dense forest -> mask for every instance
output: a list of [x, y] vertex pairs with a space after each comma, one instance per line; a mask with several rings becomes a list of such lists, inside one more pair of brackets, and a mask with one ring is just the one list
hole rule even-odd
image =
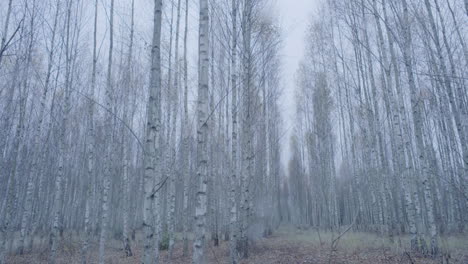
[[434, 255], [439, 253], [438, 237], [446, 233], [464, 231], [467, 222], [468, 130], [468, 92], [467, 87], [468, 51], [466, 45], [466, 23], [468, 13], [459, 12], [463, 6], [451, 1], [363, 1], [328, 1], [321, 12], [326, 15], [312, 20], [307, 38], [307, 53], [297, 74], [297, 125], [291, 143], [293, 155], [289, 165], [288, 200], [290, 218], [296, 225], [329, 228], [355, 223], [355, 228], [379, 232], [391, 238], [406, 232], [411, 235], [411, 249]]
[[[413, 263], [416, 258], [434, 261], [464, 260], [448, 242], [459, 238], [462, 251], [468, 248], [466, 236], [468, 220], [468, 0], [319, 0], [316, 14], [310, 14], [304, 40], [306, 49], [295, 76], [294, 91], [285, 89], [283, 70], [283, 40], [287, 37], [271, 0], [2, 0], [0, 10], [0, 263], [319, 263], [323, 262], [260, 258], [278, 251], [266, 247], [287, 232], [304, 235], [316, 229], [322, 251], [327, 251], [327, 263], [339, 263], [338, 242], [350, 233], [373, 235], [404, 251], [396, 253]], [[294, 120], [285, 120], [284, 107], [294, 107]], [[294, 257], [296, 246], [283, 247], [285, 257]], [[284, 93], [294, 93], [295, 101], [284, 104]]]

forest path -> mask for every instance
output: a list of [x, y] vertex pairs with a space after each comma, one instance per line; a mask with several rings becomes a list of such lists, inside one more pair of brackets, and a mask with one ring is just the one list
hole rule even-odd
[[[282, 227], [271, 236], [252, 242], [249, 253], [251, 257], [239, 263], [244, 264], [377, 264], [381, 263], [436, 264], [442, 263], [457, 264], [468, 264], [468, 239], [463, 237], [450, 237], [444, 241], [452, 248], [450, 262], [441, 262], [441, 258], [431, 259], [409, 254], [405, 248], [401, 248], [376, 234], [354, 232], [350, 232], [341, 238], [336, 251], [331, 251], [330, 242], [338, 233], [324, 232], [319, 232], [315, 229], [301, 230], [290, 227]], [[141, 245], [133, 243], [134, 257], [124, 257], [120, 241], [114, 240], [108, 244], [106, 263], [113, 264], [133, 264], [140, 263], [141, 251]], [[229, 264], [229, 244], [225, 241], [220, 241], [220, 245], [216, 248], [211, 240], [206, 249], [208, 264]], [[56, 263], [73, 264], [81, 263], [79, 243], [68, 240], [63, 243]], [[47, 263], [48, 253], [45, 246], [43, 252], [35, 252], [9, 258], [8, 263], [14, 264], [31, 263]], [[191, 263], [191, 246], [188, 257], [184, 257], [182, 253], [182, 243], [180, 240], [175, 246], [173, 262], [168, 261], [167, 251], [161, 251], [161, 263], [186, 264]], [[89, 263], [97, 263], [98, 253], [98, 243], [93, 244]], [[401, 243], [405, 246], [407, 237], [401, 237]]]

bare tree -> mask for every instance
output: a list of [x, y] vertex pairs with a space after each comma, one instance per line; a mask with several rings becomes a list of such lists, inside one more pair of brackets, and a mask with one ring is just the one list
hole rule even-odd
[[161, 174], [159, 147], [159, 143], [161, 120], [161, 22], [161, 16], [162, 0], [154, 0], [153, 39], [151, 53], [151, 62], [150, 83], [147, 107], [147, 113], [146, 134], [144, 156], [144, 191], [143, 224], [145, 237], [144, 242], [144, 255], [142, 259], [142, 263], [159, 263], [158, 255], [154, 256], [154, 249], [158, 253], [159, 248], [157, 243], [159, 238], [155, 232], [160, 219], [158, 211], [153, 211], [156, 205], [157, 193], [159, 190], [158, 185], [163, 184], [160, 182], [162, 179]]
[[209, 114], [209, 41], [209, 13], [207, 0], [200, 0], [199, 42], [198, 46], [199, 60], [198, 68], [199, 72], [198, 101], [197, 102], [197, 171], [198, 190], [196, 196], [197, 201], [195, 215], [195, 240], [193, 246], [193, 258], [192, 263], [197, 264], [206, 263], [205, 256], [205, 231], [206, 225], [207, 203], [208, 152]]

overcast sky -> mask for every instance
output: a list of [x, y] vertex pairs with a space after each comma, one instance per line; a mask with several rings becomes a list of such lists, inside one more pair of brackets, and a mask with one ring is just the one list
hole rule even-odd
[[282, 26], [283, 48], [282, 54], [283, 64], [282, 63], [283, 76], [282, 81], [284, 85], [284, 90], [281, 103], [283, 111], [283, 119], [285, 122], [286, 135], [282, 138], [282, 147], [285, 149], [282, 152], [282, 158], [283, 164], [287, 164], [290, 155], [289, 146], [290, 139], [294, 118], [295, 108], [294, 97], [295, 83], [294, 76], [299, 63], [303, 56], [305, 48], [304, 42], [305, 32], [310, 20], [320, 0], [275, 0], [280, 18], [280, 25]]

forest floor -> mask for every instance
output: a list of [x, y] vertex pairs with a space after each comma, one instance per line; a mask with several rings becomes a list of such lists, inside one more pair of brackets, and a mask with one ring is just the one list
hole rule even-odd
[[[445, 256], [444, 260], [440, 257], [436, 259], [427, 258], [409, 252], [406, 248], [398, 246], [399, 243], [391, 243], [386, 239], [382, 238], [375, 234], [351, 232], [345, 234], [338, 242], [336, 250], [331, 250], [331, 242], [336, 235], [329, 232], [319, 232], [313, 229], [301, 230], [289, 227], [282, 227], [270, 237], [257, 240], [251, 244], [248, 259], [240, 261], [244, 264], [378, 264], [382, 263], [435, 264], [468, 264], [468, 239], [467, 235], [452, 236], [441, 240], [441, 246]], [[140, 263], [142, 245], [132, 244], [134, 256], [125, 258], [119, 241], [110, 241], [106, 249], [106, 263], [113, 264], [129, 264]], [[69, 239], [61, 243], [56, 263], [72, 264], [81, 263], [80, 254], [80, 245], [79, 240], [75, 241]], [[47, 263], [48, 251], [45, 245], [36, 250], [23, 255], [9, 256], [6, 262], [12, 264], [35, 263]], [[219, 264], [229, 264], [228, 242], [222, 241], [217, 248], [211, 242], [206, 249], [208, 263]], [[182, 256], [182, 243], [178, 242], [175, 246], [173, 260], [169, 263], [167, 251], [162, 251], [160, 263], [167, 263], [180, 264], [191, 263], [191, 258]], [[89, 263], [97, 263], [98, 251], [98, 243], [91, 244]], [[402, 245], [407, 245], [410, 241], [405, 237], [398, 238]], [[446, 259], [449, 254], [450, 258]]]

